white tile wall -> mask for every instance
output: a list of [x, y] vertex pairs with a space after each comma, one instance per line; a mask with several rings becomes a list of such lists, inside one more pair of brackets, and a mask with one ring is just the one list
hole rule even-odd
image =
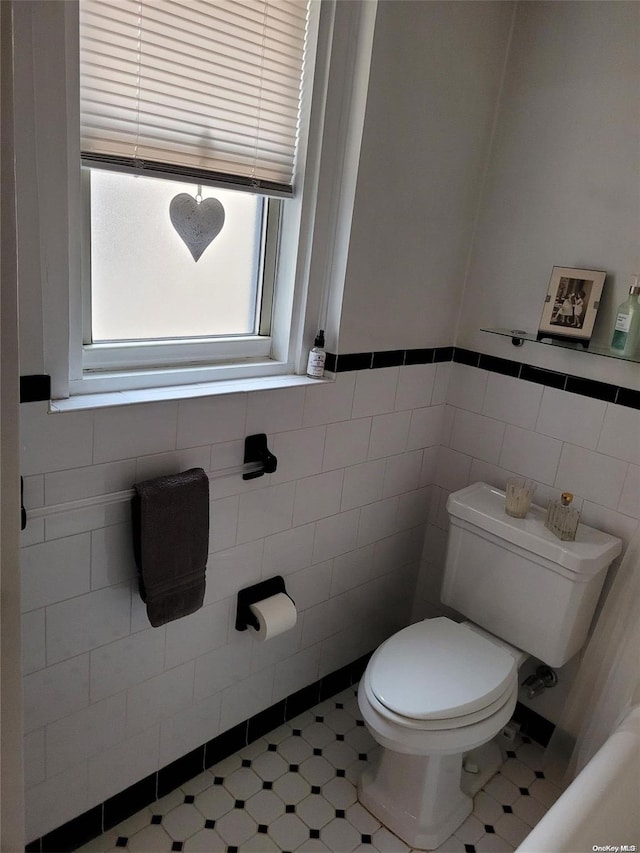
[[27, 674], [43, 668], [46, 663], [45, 618], [45, 608], [24, 613], [22, 617], [22, 654], [23, 674]]
[[24, 763], [25, 785], [28, 789], [42, 782], [46, 778], [45, 759], [45, 732], [44, 728], [40, 728], [24, 736]]
[[637, 461], [640, 448], [640, 412], [578, 395], [491, 373], [463, 365], [452, 364], [448, 401], [453, 410], [453, 427], [449, 435], [443, 430], [443, 445], [439, 449], [434, 471], [432, 496], [412, 617], [416, 619], [445, 612], [439, 601], [447, 538], [446, 498], [450, 492], [476, 481], [484, 481], [503, 489], [507, 476], [521, 474], [537, 481], [534, 502], [544, 506], [549, 498], [567, 490], [573, 492], [584, 522], [618, 536], [627, 543], [637, 528], [640, 517], [640, 468]]
[[605, 506], [615, 509], [619, 504], [629, 464], [621, 460], [564, 442], [554, 485], [562, 491], [567, 490]]
[[202, 445], [210, 445], [235, 439], [242, 434], [247, 410], [247, 395], [239, 394], [180, 401], [178, 408], [178, 418], [176, 447], [181, 448], [190, 448]]
[[91, 465], [93, 448], [93, 412], [80, 412], [70, 413], [69, 419], [47, 414], [47, 404], [43, 402], [30, 404], [21, 407], [20, 430], [22, 463], [21, 472], [24, 476]]
[[599, 452], [613, 456], [640, 465], [640, 435], [638, 411], [608, 403], [600, 438], [597, 448]]
[[562, 447], [562, 442], [529, 430], [525, 430], [514, 426], [507, 426], [500, 456], [498, 462], [500, 466], [521, 475], [550, 484], [554, 483]]
[[341, 504], [342, 511], [352, 509], [379, 500], [382, 496], [385, 473], [385, 460], [377, 460], [351, 466], [345, 470]]
[[95, 411], [93, 454], [93, 463], [121, 460], [151, 453], [158, 453], [176, 449], [176, 430], [178, 402], [125, 406]]
[[93, 704], [88, 707], [48, 725], [46, 729], [46, 766], [48, 775], [55, 775], [85, 759], [121, 742], [125, 735], [126, 694], [122, 692], [117, 695]]
[[91, 757], [88, 761], [88, 798], [90, 804], [102, 802], [130, 785], [154, 772], [159, 765], [159, 749], [160, 725], [155, 725], [134, 736], [120, 742], [116, 745]]
[[133, 580], [136, 576], [136, 568], [132, 548], [132, 534], [131, 525], [129, 521], [95, 530], [91, 532], [91, 589], [97, 589]]
[[23, 548], [22, 553], [22, 607], [23, 613], [89, 591], [90, 587], [90, 534], [86, 533]]
[[489, 373], [482, 408], [482, 414], [495, 419], [531, 430], [535, 427], [543, 391], [552, 390], [533, 383], [524, 381], [508, 376]]
[[371, 430], [368, 458], [372, 459], [386, 457], [403, 451], [407, 445], [411, 416], [410, 410], [378, 415], [373, 418]]
[[452, 362], [450, 378], [446, 396], [447, 403], [455, 407], [480, 413], [482, 409], [489, 375], [487, 371]]
[[450, 445], [453, 449], [484, 461], [496, 463], [499, 458], [505, 431], [505, 424], [498, 420], [460, 409], [455, 413], [450, 441]]
[[414, 409], [429, 406], [432, 402], [432, 397], [436, 376], [437, 366], [433, 364], [426, 364], [422, 365], [410, 365], [400, 369], [395, 399], [395, 410]]
[[531, 428], [538, 432], [587, 448], [596, 449], [608, 404], [602, 401], [567, 393], [553, 388], [545, 388], [538, 414], [537, 420]]
[[40, 670], [24, 677], [24, 730], [28, 732], [54, 721], [89, 705], [89, 656], [85, 654]]
[[47, 663], [56, 663], [107, 644], [128, 635], [130, 630], [130, 584], [111, 586], [52, 605], [47, 608], [46, 627]]
[[[438, 447], [444, 408], [443, 388], [449, 365], [425, 365], [340, 375], [335, 383], [214, 398], [141, 404], [77, 415], [48, 415], [39, 403], [22, 407], [25, 454], [30, 454], [27, 506], [78, 499], [130, 487], [136, 481], [198, 465], [212, 471], [241, 463], [244, 435], [264, 431], [280, 464], [274, 475], [246, 482], [239, 477], [211, 481], [210, 549], [205, 606], [198, 613], [158, 629], [150, 628], [138, 596], [127, 504], [109, 513], [102, 508], [63, 515], [48, 531], [25, 532], [23, 558], [25, 629], [25, 699], [30, 761], [29, 837], [42, 834], [240, 721], [372, 648], [379, 640], [388, 590], [379, 584], [385, 575], [403, 577], [402, 596], [406, 612], [414, 590], [401, 572], [409, 556], [409, 529], [419, 527], [428, 494], [420, 485], [424, 447]], [[287, 635], [264, 645], [234, 630], [236, 593], [240, 588], [281, 573], [299, 609], [298, 625]], [[86, 780], [74, 802], [58, 801], [51, 784], [71, 768]], [[47, 806], [45, 816], [35, 808], [38, 796]]]
[[295, 505], [293, 515], [293, 527], [333, 515], [339, 506], [342, 492], [343, 470], [338, 469], [333, 471], [302, 479], [296, 482], [295, 499]]
[[326, 440], [323, 466], [324, 470], [342, 468], [366, 461], [368, 453], [371, 429], [371, 418], [360, 418], [355, 420], [339, 422], [326, 427]]
[[[275, 474], [247, 482], [236, 476], [211, 482], [211, 532], [205, 607], [196, 614], [158, 629], [151, 628], [138, 595], [126, 504], [115, 513], [80, 511], [47, 526], [30, 523], [23, 536], [23, 572], [25, 727], [27, 734], [27, 834], [30, 839], [43, 834], [281, 698], [367, 652], [413, 617], [438, 612], [438, 587], [446, 543], [446, 496], [479, 474], [499, 486], [511, 472], [535, 477], [541, 495], [565, 488], [573, 490], [587, 517], [628, 538], [638, 522], [640, 413], [453, 363], [341, 373], [335, 383], [211, 398], [125, 406], [114, 410], [48, 415], [41, 403], [21, 406], [27, 508], [130, 487], [134, 481], [199, 465], [211, 471], [241, 463], [244, 435], [265, 431], [280, 464]], [[240, 588], [276, 574], [283, 574], [300, 613], [294, 630], [262, 645], [248, 633], [235, 632], [235, 595]]]
[[295, 483], [288, 483], [283, 485], [268, 487], [243, 494], [240, 498], [238, 512], [237, 539], [239, 543], [262, 538], [276, 532], [291, 528], [294, 508]]
[[92, 651], [90, 655], [90, 700], [94, 702], [145, 681], [162, 672], [164, 668], [164, 656], [166, 636], [166, 628], [154, 629], [147, 625], [147, 629]]
[[271, 438], [269, 445], [270, 450], [278, 460], [277, 470], [270, 477], [270, 483], [285, 482], [311, 476], [322, 471], [325, 448], [325, 426], [305, 428], [276, 434]]
[[161, 767], [166, 765], [195, 749], [219, 733], [219, 724], [221, 701], [221, 693], [217, 693], [200, 700], [196, 700], [185, 710], [162, 721], [160, 730], [159, 763]]
[[214, 695], [220, 695], [222, 690], [245, 678], [250, 674], [251, 656], [252, 648], [247, 635], [236, 633], [226, 645], [210, 653], [200, 656], [196, 661], [194, 696], [196, 701], [204, 697]]
[[398, 367], [380, 370], [366, 370], [357, 372], [356, 377], [352, 413], [352, 417], [361, 417], [394, 411], [399, 371]]

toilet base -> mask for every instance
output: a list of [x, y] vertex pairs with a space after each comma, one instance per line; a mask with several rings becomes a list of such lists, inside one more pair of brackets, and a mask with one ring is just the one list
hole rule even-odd
[[[460, 786], [463, 792], [473, 798], [490, 780], [497, 773], [504, 762], [502, 752], [495, 738], [483, 745], [466, 753], [463, 757], [461, 780]], [[474, 765], [478, 768], [476, 773], [469, 772], [465, 769]]]
[[359, 801], [389, 829], [411, 847], [421, 849], [435, 849], [453, 833], [472, 811], [473, 800], [461, 790], [462, 754], [420, 756], [397, 753], [383, 748], [377, 768], [363, 773], [358, 788]]

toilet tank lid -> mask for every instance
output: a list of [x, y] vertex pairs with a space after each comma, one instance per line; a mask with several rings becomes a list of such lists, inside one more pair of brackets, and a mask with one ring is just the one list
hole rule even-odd
[[532, 506], [526, 518], [518, 519], [507, 516], [504, 509], [505, 497], [504, 492], [485, 483], [476, 483], [449, 495], [447, 509], [450, 516], [476, 526], [526, 550], [557, 564], [567, 570], [585, 576], [585, 580], [610, 564], [621, 553], [622, 543], [620, 539], [580, 523], [575, 541], [561, 541], [544, 526], [545, 510], [537, 506]]

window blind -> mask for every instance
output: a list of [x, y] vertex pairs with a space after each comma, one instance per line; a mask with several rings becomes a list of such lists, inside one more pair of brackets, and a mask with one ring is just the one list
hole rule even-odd
[[198, 178], [204, 183], [218, 183], [252, 187], [255, 191], [292, 193], [298, 131], [301, 87], [307, 24], [306, 0], [80, 0], [80, 64], [81, 146], [84, 162], [96, 165]]

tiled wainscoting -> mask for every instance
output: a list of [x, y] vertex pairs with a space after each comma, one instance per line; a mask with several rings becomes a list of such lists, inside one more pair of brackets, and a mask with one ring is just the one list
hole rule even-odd
[[[342, 371], [340, 355], [336, 383], [49, 415], [44, 401], [20, 406], [26, 509], [129, 489], [136, 481], [197, 466], [210, 472], [242, 463], [244, 435], [265, 431], [279, 463], [277, 472], [249, 482], [235, 476], [211, 483], [211, 533], [205, 605], [198, 613], [158, 629], [150, 628], [138, 594], [130, 543], [129, 507], [125, 504], [102, 505], [29, 522], [23, 534], [23, 627], [27, 838], [40, 838], [282, 700], [366, 654], [408, 621], [441, 612], [438, 594], [446, 540], [445, 500], [449, 492], [480, 479], [498, 486], [513, 472], [538, 481], [537, 503], [561, 489], [573, 491], [585, 521], [628, 539], [638, 524], [640, 497], [640, 412], [627, 397], [623, 405], [586, 394], [598, 389], [558, 387], [553, 371], [508, 372], [500, 362], [460, 351], [455, 362], [437, 361], [444, 351], [427, 351], [430, 363], [408, 364], [405, 350], [390, 359], [372, 357]], [[294, 630], [266, 644], [234, 629], [236, 591], [273, 574], [282, 574], [300, 613]]]
[[[545, 507], [549, 498], [570, 490], [583, 522], [622, 538], [625, 545], [636, 530], [640, 516], [640, 415], [637, 392], [497, 359], [456, 351], [456, 357], [465, 361], [453, 363], [443, 424], [442, 443], [431, 473], [432, 499], [412, 619], [439, 613], [439, 596], [448, 530], [446, 503], [449, 493], [479, 480], [503, 489], [507, 477], [516, 474], [533, 479], [537, 484], [533, 502]], [[609, 401], [624, 398], [625, 405]], [[510, 376], [511, 367], [518, 372]]]
[[41, 838], [35, 839], [27, 846], [27, 853], [54, 853], [75, 849], [88, 840], [96, 837], [118, 825], [146, 806], [164, 798], [208, 769], [250, 746], [256, 741], [270, 735], [284, 723], [295, 719], [317, 704], [326, 700], [348, 687], [353, 690], [365, 669], [370, 655], [366, 656], [311, 684], [205, 743], [168, 765], [155, 772]]
[[[211, 481], [211, 536], [204, 607], [195, 614], [157, 629], [151, 628], [137, 590], [127, 503], [103, 505], [27, 522], [22, 557], [27, 841], [39, 838], [295, 692], [361, 657], [409, 620], [431, 493], [431, 471], [440, 442], [451, 362], [344, 373], [330, 384], [49, 415], [45, 401], [21, 405], [25, 508], [29, 509], [127, 489], [139, 480], [196, 466], [211, 472], [243, 463], [244, 435], [265, 432], [278, 462], [277, 472], [245, 482], [240, 475]], [[294, 629], [266, 644], [234, 629], [237, 590], [279, 573], [300, 613]]]

